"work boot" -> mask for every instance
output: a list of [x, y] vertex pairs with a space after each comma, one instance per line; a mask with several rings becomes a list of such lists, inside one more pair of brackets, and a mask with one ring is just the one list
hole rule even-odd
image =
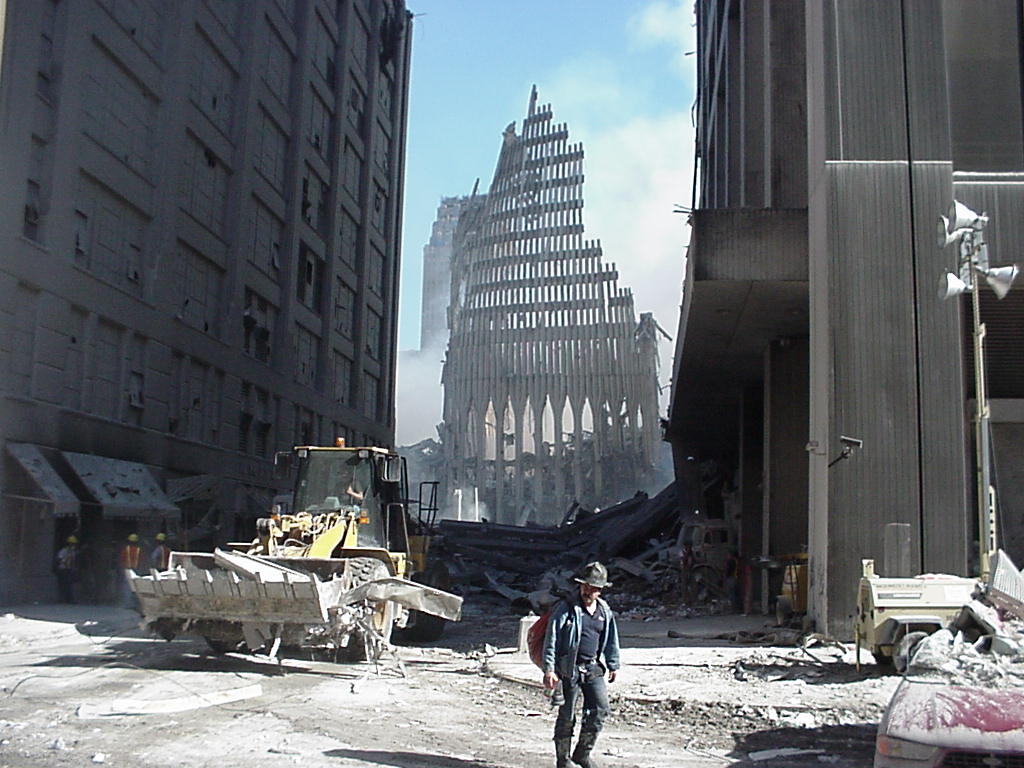
[[554, 741], [556, 752], [556, 768], [569, 768], [569, 754], [571, 746], [571, 737], [555, 738]]
[[571, 759], [582, 768], [598, 768], [597, 764], [591, 760], [590, 754], [595, 744], [597, 737], [597, 733], [592, 731], [581, 732], [575, 748], [572, 753]]

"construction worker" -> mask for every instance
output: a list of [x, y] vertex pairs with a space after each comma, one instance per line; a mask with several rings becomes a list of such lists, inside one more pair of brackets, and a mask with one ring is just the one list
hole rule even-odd
[[571, 761], [582, 768], [597, 768], [590, 756], [610, 709], [606, 684], [614, 682], [620, 665], [618, 635], [615, 617], [610, 607], [600, 596], [602, 590], [613, 585], [608, 581], [606, 568], [598, 561], [586, 565], [575, 580], [579, 587], [579, 593], [562, 599], [552, 610], [546, 631], [542, 654], [544, 689], [551, 690], [561, 686], [563, 696], [554, 727], [554, 741], [558, 768], [569, 768], [570, 750], [575, 723], [575, 704], [582, 694], [583, 701], [582, 724], [577, 744], [571, 755]]
[[66, 540], [65, 545], [59, 549], [56, 555], [55, 570], [57, 580], [59, 601], [63, 603], [74, 603], [74, 584], [78, 570], [78, 538], [74, 535], [69, 535]]
[[133, 608], [137, 607], [137, 599], [131, 590], [129, 578], [128, 569], [137, 570], [139, 566], [141, 557], [141, 550], [138, 543], [139, 539], [138, 534], [130, 533], [119, 554], [119, 562], [121, 573], [120, 582], [120, 602], [124, 607]]
[[169, 564], [170, 548], [166, 543], [166, 534], [162, 532], [158, 532], [155, 537], [156, 544], [150, 553], [149, 558], [151, 567], [159, 571], [167, 570]]

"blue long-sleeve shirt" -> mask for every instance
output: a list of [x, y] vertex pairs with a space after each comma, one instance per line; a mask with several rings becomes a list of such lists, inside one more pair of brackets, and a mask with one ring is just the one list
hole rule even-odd
[[[553, 608], [546, 631], [542, 656], [544, 673], [553, 671], [561, 678], [571, 677], [576, 667], [584, 609], [578, 597], [569, 600], [563, 599]], [[602, 598], [597, 598], [598, 610], [602, 612], [605, 619], [605, 626], [599, 638], [598, 645], [597, 660], [603, 659], [604, 666], [612, 672], [620, 667], [618, 634], [614, 615], [607, 603]]]

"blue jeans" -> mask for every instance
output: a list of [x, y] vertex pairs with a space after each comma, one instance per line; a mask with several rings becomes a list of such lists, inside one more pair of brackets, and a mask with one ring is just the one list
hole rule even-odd
[[609, 713], [609, 702], [603, 667], [596, 661], [585, 665], [581, 665], [575, 669], [571, 679], [563, 678], [561, 682], [564, 702], [559, 708], [554, 727], [554, 739], [572, 738], [575, 724], [574, 711], [578, 695], [582, 692], [583, 698], [583, 707], [581, 732], [600, 732]]

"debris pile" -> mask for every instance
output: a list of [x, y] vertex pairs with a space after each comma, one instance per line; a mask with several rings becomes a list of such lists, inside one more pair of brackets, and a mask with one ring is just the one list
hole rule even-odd
[[964, 606], [948, 626], [921, 638], [909, 651], [908, 674], [942, 676], [952, 684], [980, 687], [1024, 687], [1024, 574], [1017, 569], [1007, 554], [1001, 549], [993, 560], [992, 574], [983, 590]]
[[573, 503], [559, 526], [521, 526], [449, 520], [440, 520], [439, 529], [450, 569], [465, 591], [486, 590], [500, 594], [517, 606], [539, 610], [573, 587], [572, 576], [582, 564], [598, 559], [608, 567], [615, 588], [613, 598], [617, 610], [629, 613], [662, 613], [678, 608], [680, 572], [676, 539], [681, 523], [680, 509], [693, 509], [684, 503], [674, 482], [652, 498], [642, 491], [614, 506], [590, 512]]

